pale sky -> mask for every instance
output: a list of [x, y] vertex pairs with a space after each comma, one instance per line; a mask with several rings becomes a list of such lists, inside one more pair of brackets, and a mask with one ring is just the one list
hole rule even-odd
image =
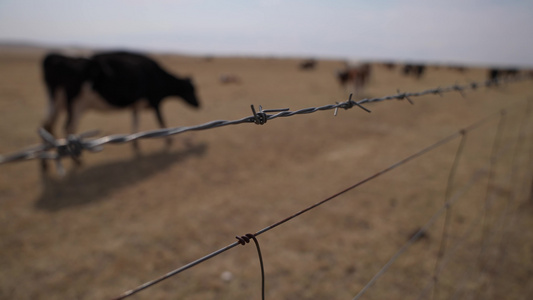
[[0, 42], [37, 42], [55, 46], [83, 46], [103, 48], [125, 48], [144, 51], [162, 51], [198, 55], [294, 56], [350, 59], [381, 59], [455, 63], [533, 66], [533, 0], [450, 0], [446, 1], [416, 0], [397, 1], [381, 0], [257, 0], [216, 0], [0, 0]]

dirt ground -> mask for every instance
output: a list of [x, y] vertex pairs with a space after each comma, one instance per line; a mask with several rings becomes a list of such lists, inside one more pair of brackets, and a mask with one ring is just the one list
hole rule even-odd
[[[371, 114], [359, 109], [328, 111], [271, 120], [264, 125], [244, 124], [176, 135], [170, 151], [162, 139], [140, 141], [142, 155], [136, 155], [130, 144], [106, 145], [100, 153], [84, 153], [81, 168], [65, 160], [67, 175], [60, 178], [54, 168], [46, 179], [41, 176], [37, 160], [0, 165], [0, 299], [109, 299], [234, 242], [235, 236], [258, 231], [336, 193], [414, 153], [490, 115], [488, 122], [466, 134], [456, 174], [451, 184], [451, 194], [461, 193], [449, 210], [445, 254], [437, 273], [436, 289], [431, 288], [446, 215], [441, 213], [423, 236], [400, 256], [360, 299], [425, 299], [434, 294], [436, 299], [530, 299], [533, 295], [533, 203], [530, 198], [532, 121], [528, 116], [527, 103], [533, 96], [531, 80], [499, 87], [465, 92], [465, 98], [457, 92], [413, 98], [414, 104], [397, 100], [368, 104]], [[352, 299], [404, 244], [444, 205], [448, 179], [461, 138], [457, 138], [258, 237], [265, 262], [266, 299]], [[299, 70], [302, 59], [203, 57], [158, 54], [152, 56], [172, 73], [193, 76], [203, 107], [193, 111], [181, 101], [169, 98], [162, 109], [170, 127], [196, 125], [215, 120], [234, 120], [251, 115], [250, 104], [268, 109], [287, 108], [294, 110], [345, 101], [350, 93], [337, 84], [334, 73], [344, 65], [341, 60], [319, 60], [315, 70]], [[40, 142], [36, 133], [44, 115], [47, 103], [40, 73], [41, 50], [1, 49], [0, 54], [0, 154], [8, 154]], [[254, 299], [260, 298], [260, 267], [254, 245], [239, 246], [137, 294], [131, 299]], [[374, 63], [371, 80], [363, 97], [379, 97], [393, 94], [486, 80], [487, 70], [479, 67], [460, 72], [444, 66], [430, 66], [421, 80], [401, 75], [399, 67], [393, 70]], [[131, 116], [127, 111], [108, 113], [88, 113], [82, 120], [79, 132], [100, 129], [100, 136], [130, 132]], [[141, 130], [156, 129], [155, 116], [148, 110], [141, 115]], [[221, 75], [238, 75], [240, 83], [221, 83]], [[495, 139], [499, 159], [487, 170]], [[469, 180], [477, 173], [483, 175], [474, 184]]]

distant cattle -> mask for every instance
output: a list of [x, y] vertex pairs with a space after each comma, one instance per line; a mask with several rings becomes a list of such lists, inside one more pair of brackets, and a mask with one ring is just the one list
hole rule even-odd
[[464, 73], [467, 69], [466, 67], [459, 65], [452, 65], [454, 66], [449, 66], [450, 69], [456, 71], [460, 73]]
[[396, 65], [395, 63], [391, 62], [384, 62], [383, 65], [386, 69], [391, 70], [391, 71], [395, 69]]
[[305, 70], [311, 70], [315, 68], [317, 63], [317, 61], [313, 59], [309, 59], [307, 60], [302, 62], [299, 66], [300, 69]]
[[239, 84], [242, 82], [240, 77], [238, 75], [232, 74], [222, 74], [221, 76], [220, 74], [219, 81], [223, 84]]
[[519, 74], [519, 70], [515, 68], [492, 68], [488, 70], [488, 80], [491, 82], [488, 84], [497, 84], [499, 79], [506, 78], [518, 75]]
[[370, 78], [371, 72], [371, 67], [369, 63], [362, 63], [353, 65], [347, 64], [346, 68], [337, 72], [337, 78], [341, 86], [345, 88], [352, 88], [355, 96], [361, 95]]
[[[61, 112], [66, 111], [67, 116], [64, 128], [66, 134], [72, 134], [76, 132], [79, 121], [83, 113], [89, 109], [104, 110], [131, 109], [133, 113], [133, 133], [138, 131], [138, 111], [142, 108], [149, 108], [154, 110], [160, 128], [166, 127], [160, 108], [161, 101], [168, 96], [176, 96], [181, 98], [189, 105], [198, 108], [200, 104], [197, 97], [195, 88], [190, 78], [180, 78], [169, 73], [162, 68], [153, 60], [144, 55], [128, 52], [109, 52], [97, 54], [88, 58], [70, 57], [53, 53], [46, 55], [42, 63], [44, 79], [49, 98], [48, 112], [42, 126], [53, 135], [55, 124]], [[167, 145], [172, 142], [167, 138]], [[133, 148], [138, 149], [135, 142]]]
[[426, 68], [425, 65], [421, 64], [406, 64], [403, 69], [403, 74], [408, 76], [411, 75], [417, 78], [418, 79], [420, 79], [424, 73]]

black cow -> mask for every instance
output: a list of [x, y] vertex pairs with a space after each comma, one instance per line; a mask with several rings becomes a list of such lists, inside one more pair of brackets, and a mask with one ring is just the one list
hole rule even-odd
[[[177, 96], [193, 107], [200, 107], [199, 101], [196, 96], [195, 88], [190, 78], [180, 78], [170, 74], [159, 66], [155, 61], [143, 55], [129, 52], [110, 52], [97, 54], [89, 58], [75, 58], [53, 53], [46, 56], [43, 61], [43, 67], [44, 79], [49, 97], [49, 108], [47, 116], [43, 123], [43, 127], [51, 133], [59, 115], [64, 110], [68, 113], [64, 127], [66, 134], [74, 134], [82, 114], [88, 109], [106, 110], [130, 108], [133, 112], [133, 131], [136, 132], [138, 128], [138, 110], [144, 107], [154, 109], [160, 128], [166, 127], [160, 109], [160, 104], [163, 99], [169, 96]], [[166, 144], [172, 143], [169, 137]], [[134, 142], [134, 149], [139, 148]]]
[[315, 69], [316, 65], [317, 65], [317, 61], [313, 59], [309, 59], [300, 63], [299, 68], [302, 70], [310, 70]]
[[405, 75], [412, 75], [419, 79], [421, 78], [425, 71], [425, 65], [421, 64], [406, 64], [403, 69], [404, 76]]
[[59, 54], [52, 53], [47, 55], [44, 59], [42, 63], [44, 79], [48, 94], [49, 102], [48, 113], [43, 123], [43, 127], [52, 134], [53, 128], [61, 111], [66, 108], [68, 114], [65, 129], [66, 132], [73, 133], [73, 108], [75, 100], [81, 94], [83, 89], [91, 76], [91, 60], [84, 58], [67, 57]]
[[519, 70], [515, 68], [492, 68], [488, 70], [488, 73], [489, 85], [495, 84], [496, 85], [498, 84], [498, 80], [503, 78], [507, 78], [511, 77], [516, 76], [519, 74]]

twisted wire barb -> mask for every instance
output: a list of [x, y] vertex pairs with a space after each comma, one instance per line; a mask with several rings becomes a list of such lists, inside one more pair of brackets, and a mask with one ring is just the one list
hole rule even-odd
[[[130, 142], [140, 139], [157, 138], [180, 134], [185, 132], [212, 129], [220, 127], [245, 123], [254, 123], [262, 126], [269, 120], [303, 114], [307, 114], [327, 110], [335, 110], [335, 116], [339, 108], [348, 109], [356, 106], [367, 112], [371, 112], [362, 104], [394, 100], [402, 100], [406, 99], [413, 105], [412, 98], [433, 94], [438, 95], [450, 92], [459, 92], [463, 95], [464, 91], [477, 89], [481, 86], [490, 87], [502, 83], [511, 83], [533, 78], [529, 75], [522, 75], [509, 78], [502, 78], [471, 83], [466, 85], [457, 84], [443, 88], [439, 87], [418, 92], [402, 93], [398, 90], [398, 94], [375, 98], [367, 98], [357, 101], [352, 100], [352, 95], [344, 102], [316, 107], [306, 108], [291, 112], [288, 108], [264, 110], [260, 107], [260, 113], [256, 112], [254, 106], [251, 106], [253, 115], [236, 120], [229, 121], [225, 120], [217, 120], [194, 126], [188, 126], [153, 130], [130, 134], [119, 134], [88, 140], [89, 134], [72, 135], [65, 139], [56, 139], [42, 128], [38, 132], [46, 143], [31, 147], [16, 153], [0, 156], [0, 164], [33, 159], [49, 159], [54, 160], [59, 164], [61, 158], [66, 157], [77, 159], [85, 149], [94, 152], [101, 151], [104, 144], [118, 144]], [[48, 152], [55, 149], [55, 153]]]
[[241, 245], [245, 245], [245, 244], [249, 243], [250, 240], [253, 240], [256, 246], [260, 263], [261, 271], [261, 275], [262, 279], [261, 283], [262, 287], [262, 300], [266, 299], [265, 298], [265, 283], [264, 266], [261, 252], [259, 244], [255, 235], [250, 233], [247, 234], [243, 236], [236, 236], [236, 238]]

